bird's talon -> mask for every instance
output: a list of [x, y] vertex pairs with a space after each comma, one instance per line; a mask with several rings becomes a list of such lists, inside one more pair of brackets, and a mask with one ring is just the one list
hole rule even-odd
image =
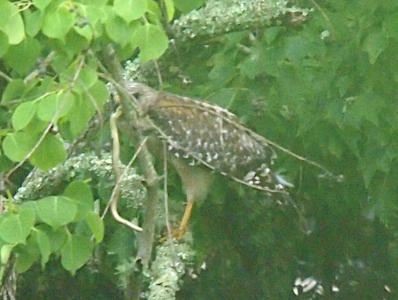
[[[174, 239], [178, 241], [182, 239], [184, 236], [187, 230], [180, 227], [176, 228], [171, 228], [171, 237], [174, 241]], [[167, 231], [163, 234], [165, 235], [158, 241], [161, 243], [162, 243], [169, 239], [170, 235]]]

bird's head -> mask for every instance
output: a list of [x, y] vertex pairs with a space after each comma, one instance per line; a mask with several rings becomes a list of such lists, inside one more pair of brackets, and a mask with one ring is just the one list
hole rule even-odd
[[141, 116], [145, 115], [152, 105], [156, 105], [156, 103], [160, 101], [159, 97], [159, 93], [155, 90], [144, 84], [135, 82], [127, 82], [125, 87], [132, 99], [134, 101]]

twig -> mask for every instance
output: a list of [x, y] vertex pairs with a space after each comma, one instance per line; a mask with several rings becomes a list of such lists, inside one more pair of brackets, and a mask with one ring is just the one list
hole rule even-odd
[[0, 72], [0, 77], [2, 77], [8, 81], [9, 82], [13, 81], [13, 79], [6, 74], [1, 71]]
[[[127, 167], [122, 175], [121, 171], [120, 160], [120, 149], [119, 136], [117, 130], [116, 120], [122, 113], [121, 109], [119, 109], [114, 113], [113, 113], [110, 119], [111, 134], [113, 142], [112, 158], [116, 181], [115, 186], [112, 192], [111, 198], [108, 204], [110, 204], [110, 209], [114, 218], [119, 222], [137, 231], [141, 232], [142, 228], [121, 217], [117, 210], [117, 205], [120, 195], [121, 180], [123, 176], [127, 170]], [[138, 155], [139, 151], [137, 150], [131, 161], [131, 165]], [[104, 217], [107, 211], [107, 207], [102, 216]]]
[[168, 175], [167, 166], [167, 145], [165, 141], [163, 141], [163, 150], [164, 170], [163, 169], [164, 176], [164, 200], [165, 214], [166, 228], [167, 226], [168, 235], [170, 242], [173, 243], [172, 240], [171, 226], [170, 225], [169, 219], [168, 200], [168, 188], [167, 186], [168, 182], [168, 178], [167, 173]]
[[47, 57], [43, 60], [41, 61], [39, 66], [31, 73], [27, 76], [25, 77], [24, 82], [26, 84], [30, 82], [46, 69], [51, 62], [52, 62], [54, 58], [56, 53], [55, 51], [51, 51]]
[[159, 66], [156, 60], [153, 60], [153, 62], [155, 66], [157, 75], [160, 88], [161, 91], [163, 88], [163, 82]]

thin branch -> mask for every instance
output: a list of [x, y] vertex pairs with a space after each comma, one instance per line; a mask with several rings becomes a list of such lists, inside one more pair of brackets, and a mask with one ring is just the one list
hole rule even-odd
[[153, 62], [155, 66], [158, 79], [160, 89], [162, 90], [163, 88], [163, 82], [159, 66], [156, 60], [153, 60]]
[[[136, 264], [146, 269], [152, 256], [153, 243], [155, 234], [155, 228], [160, 186], [159, 185], [159, 178], [152, 162], [152, 157], [144, 144], [137, 158], [144, 176], [147, 187], [147, 200], [145, 203], [145, 210], [143, 216], [143, 223], [142, 227], [143, 231], [138, 240], [138, 252], [136, 258]], [[106, 68], [103, 68], [105, 74], [110, 74], [114, 79], [111, 83], [115, 82], [115, 87], [120, 98], [121, 105], [123, 110], [123, 115], [129, 125], [134, 126], [137, 122], [137, 117], [131, 96], [126, 90], [123, 85], [124, 81], [122, 68], [119, 61], [116, 56], [115, 51], [109, 44], [103, 51], [103, 58]], [[134, 132], [130, 130], [128, 133], [135, 140], [136, 144], [142, 144], [143, 138], [139, 132]], [[137, 291], [142, 288], [136, 287]]]
[[[95, 100], [95, 99], [89, 91], [86, 86], [82, 84], [83, 88], [84, 92], [85, 91], [94, 107], [97, 113], [98, 113], [100, 125], [100, 131], [102, 131], [103, 123], [103, 117], [101, 112], [101, 108], [100, 108]], [[89, 68], [89, 66], [85, 66], [88, 68]]]
[[167, 164], [167, 145], [165, 141], [163, 141], [163, 149], [164, 171], [163, 169], [164, 177], [164, 202], [165, 216], [165, 220], [169, 239], [172, 244], [172, 237], [171, 228], [169, 220], [168, 200], [168, 186], [167, 188], [168, 182], [168, 178], [167, 173], [168, 175]]
[[2, 77], [9, 82], [13, 81], [13, 79], [6, 74], [1, 71], [0, 72], [0, 77]]
[[329, 24], [331, 27], [332, 30], [333, 28], [333, 24], [332, 24], [330, 19], [329, 18], [320, 6], [313, 0], [311, 0], [312, 4], [318, 9], [325, 19]]
[[55, 51], [51, 51], [47, 57], [43, 60], [41, 61], [39, 66], [31, 73], [27, 76], [25, 77], [24, 82], [26, 84], [30, 82], [34, 79], [41, 73], [44, 71], [42, 70], [46, 70], [48, 66], [53, 60], [55, 56], [56, 52]]
[[[110, 209], [114, 218], [119, 222], [133, 229], [133, 230], [141, 232], [142, 228], [121, 217], [117, 210], [117, 205], [120, 195], [121, 180], [122, 178], [120, 159], [120, 148], [119, 137], [116, 122], [117, 119], [122, 113], [121, 109], [119, 109], [114, 113], [113, 113], [110, 119], [111, 134], [113, 142], [112, 158], [116, 181], [115, 186], [112, 192], [111, 198], [109, 202], [110, 204]], [[132, 164], [138, 155], [139, 151], [137, 149], [136, 155], [132, 158], [131, 163]], [[106, 214], [107, 210], [106, 208], [102, 217]], [[127, 168], [126, 168], [123, 174], [125, 174]]]

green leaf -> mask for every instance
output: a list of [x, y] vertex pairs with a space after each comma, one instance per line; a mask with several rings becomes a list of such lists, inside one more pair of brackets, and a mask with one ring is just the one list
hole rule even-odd
[[0, 31], [3, 31], [8, 36], [8, 40], [9, 44], [14, 45], [19, 44], [23, 40], [25, 36], [24, 25], [22, 18], [18, 10], [17, 6], [10, 2], [5, 0], [0, 0]]
[[32, 147], [33, 147], [43, 133], [43, 131], [47, 128], [48, 124], [48, 122], [43, 121], [38, 118], [36, 114], [26, 127], [23, 130], [24, 133], [28, 134], [31, 138], [33, 142], [32, 143]]
[[58, 119], [68, 114], [68, 112], [73, 108], [75, 101], [75, 96], [71, 93], [63, 93], [59, 94], [51, 94], [41, 99], [38, 105], [37, 115], [41, 120], [49, 122], [52, 121], [56, 113], [60, 110], [57, 120], [54, 120], [57, 122]]
[[32, 37], [36, 36], [39, 32], [41, 28], [43, 23], [44, 17], [43, 13], [39, 10], [37, 10], [32, 12], [30, 11], [26, 11], [24, 18], [26, 23], [26, 34], [31, 37]]
[[147, 10], [148, 9], [146, 0], [115, 0], [114, 3], [114, 7], [116, 14], [123, 18], [127, 23], [128, 23], [139, 18], [143, 16]]
[[312, 52], [312, 48], [313, 46], [308, 39], [304, 36], [294, 36], [286, 38], [285, 54], [291, 61], [295, 62], [299, 60], [303, 59]]
[[133, 36], [133, 44], [138, 46], [140, 49], [140, 58], [144, 63], [152, 59], [155, 59], [159, 57], [165, 52], [168, 47], [168, 38], [165, 33], [161, 28], [157, 26], [152, 24], [147, 23], [139, 27], [135, 32]]
[[199, 7], [206, 2], [203, 0], [173, 0], [175, 7], [184, 13], [187, 13]]
[[33, 236], [36, 240], [36, 242], [40, 251], [41, 257], [41, 264], [42, 268], [44, 268], [46, 263], [47, 263], [51, 254], [51, 246], [49, 238], [45, 232], [40, 230], [36, 230], [34, 231], [33, 232]]
[[368, 120], [374, 124], [374, 125], [379, 126], [379, 113], [382, 108], [386, 107], [386, 103], [384, 99], [375, 93], [370, 91], [366, 91], [355, 98], [354, 102], [347, 110], [347, 114], [356, 115], [359, 119], [364, 118]]
[[12, 124], [15, 130], [17, 131], [23, 129], [32, 119], [35, 115], [37, 106], [37, 103], [34, 101], [29, 101], [21, 104], [17, 107], [12, 117]]
[[[41, 54], [41, 44], [37, 39], [29, 37], [19, 44], [9, 48], [5, 56], [5, 60], [7, 64], [11, 67], [17, 72], [22, 75], [26, 74], [36, 67], [37, 60]], [[21, 59], [22, 56], [25, 59]]]
[[37, 213], [41, 220], [46, 223], [50, 225], [54, 230], [63, 225], [65, 225], [73, 221], [77, 213], [77, 206], [66, 197], [64, 196], [50, 196], [37, 201]]
[[0, 237], [6, 242], [10, 244], [25, 243], [26, 239], [31, 232], [33, 226], [35, 222], [36, 216], [35, 211], [31, 209], [27, 209], [19, 212], [20, 213], [9, 214], [0, 225]]
[[109, 91], [104, 82], [100, 81], [96, 81], [96, 82], [88, 91], [86, 95], [86, 101], [87, 101], [94, 106], [93, 101], [95, 102], [97, 107], [100, 109], [102, 109], [104, 105], [109, 98]]
[[99, 25], [106, 22], [108, 19], [108, 15], [105, 10], [104, 8], [107, 7], [105, 2], [107, 2], [107, 0], [102, 4], [100, 4], [99, 1], [95, 1], [93, 4], [89, 4], [85, 5], [83, 10], [79, 11], [79, 12], [87, 18], [90, 23], [94, 26], [96, 26], [98, 22]]
[[11, 81], [6, 87], [3, 93], [2, 98], [2, 103], [6, 102], [18, 100], [20, 99], [27, 87], [23, 80], [21, 79], [18, 79]]
[[89, 101], [89, 99], [82, 99], [82, 97], [78, 97], [76, 103], [75, 108], [69, 113], [67, 117], [69, 120], [69, 132], [72, 138], [76, 137], [79, 134], [84, 130], [87, 124], [94, 114], [95, 110], [92, 105]]
[[228, 82], [236, 75], [236, 71], [234, 66], [228, 58], [224, 59], [222, 59], [218, 60], [216, 65], [213, 68], [208, 75], [212, 82], [212, 85], [216, 87], [220, 87], [225, 85]]
[[69, 129], [71, 134], [73, 138], [74, 137], [81, 133], [84, 129], [89, 121], [93, 116], [96, 110], [93, 101], [95, 101], [98, 108], [102, 109], [103, 104], [105, 103], [109, 96], [109, 92], [104, 83], [98, 80], [91, 89], [86, 93], [81, 94], [81, 97], [77, 98], [76, 104], [73, 110], [71, 110], [67, 117], [70, 121]]
[[105, 24], [106, 31], [110, 39], [119, 44], [123, 47], [127, 45], [132, 39], [134, 32], [139, 25], [139, 22], [135, 22], [127, 23], [125, 20], [118, 16], [115, 16]]
[[64, 39], [66, 35], [73, 26], [75, 20], [74, 15], [66, 6], [62, 6], [57, 9], [49, 12], [45, 15], [42, 30], [45, 35], [51, 38], [56, 38], [62, 40]]
[[65, 196], [71, 199], [76, 204], [78, 209], [77, 214], [74, 220], [76, 222], [81, 220], [86, 217], [87, 214], [94, 209], [94, 201], [92, 193], [90, 188], [88, 184], [82, 181], [74, 181], [70, 183], [63, 194]]
[[37, 205], [36, 206], [37, 202], [35, 201], [24, 201], [23, 203], [19, 205], [19, 210], [21, 211], [26, 209], [31, 210], [32, 210], [36, 211]]
[[275, 39], [278, 36], [279, 32], [284, 28], [281, 26], [276, 26], [274, 27], [270, 27], [265, 30], [265, 39], [268, 45], [270, 45]]
[[35, 166], [40, 168], [45, 171], [56, 166], [61, 163], [66, 159], [67, 155], [64, 145], [62, 140], [52, 134], [48, 134], [43, 141], [32, 155], [30, 158], [30, 162]]
[[23, 132], [16, 132], [7, 135], [3, 142], [2, 146], [5, 154], [10, 160], [17, 162], [22, 161], [30, 151], [31, 151], [35, 144], [35, 140], [29, 135]]
[[159, 6], [159, 2], [153, 1], [154, 0], [149, 0], [147, 1], [148, 7], [147, 12], [145, 16], [149, 22], [154, 24], [158, 24], [159, 22], [163, 17], [163, 13], [160, 7]]
[[20, 43], [24, 38], [25, 37], [24, 24], [21, 15], [18, 13], [12, 16], [6, 28], [6, 35], [7, 33], [9, 39], [9, 43], [12, 45], [16, 45]]
[[[73, 29], [79, 36], [84, 38], [85, 43], [82, 42], [84, 41], [80, 41], [81, 47], [84, 45], [88, 45], [92, 40], [95, 36], [94, 35], [93, 29], [91, 26], [87, 26], [81, 27], [75, 26]], [[77, 37], [74, 37], [74, 40], [77, 40]], [[99, 35], [102, 35], [100, 34], [96, 33]]]
[[332, 135], [329, 139], [328, 149], [331, 154], [335, 156], [339, 159], [341, 158], [344, 148], [342, 143], [337, 137], [333, 136]]
[[98, 78], [97, 73], [87, 68], [84, 68], [79, 75], [75, 89], [79, 90], [81, 92], [86, 92], [97, 82]]
[[99, 243], [103, 240], [104, 234], [104, 226], [102, 218], [97, 214], [93, 211], [91, 211], [87, 214], [86, 219], [86, 221], [92, 232], [95, 238], [97, 243]]
[[4, 244], [6, 245], [2, 245], [0, 252], [1, 264], [4, 265], [7, 263], [10, 257], [12, 251], [14, 247], [14, 245]]
[[16, 256], [16, 260], [15, 265], [17, 273], [21, 273], [25, 272], [30, 269], [31, 266], [36, 262], [38, 258], [40, 253], [39, 252], [38, 246], [35, 239], [34, 240], [33, 236], [29, 236], [26, 245], [21, 245], [15, 248]]
[[216, 92], [211, 95], [207, 100], [218, 105], [224, 108], [230, 108], [235, 96], [236, 91], [232, 89], [228, 88], [223, 88]]
[[[88, 33], [86, 37], [78, 33], [76, 29], [80, 27], [74, 26], [73, 30], [69, 31], [65, 38], [65, 44], [69, 46], [65, 49], [65, 50], [68, 56], [72, 58], [76, 55], [78, 55], [85, 51], [90, 47], [90, 43], [91, 39], [92, 36], [92, 31], [90, 26], [86, 26], [83, 28], [79, 28], [82, 29], [87, 28], [91, 33]], [[80, 32], [88, 32], [85, 30], [80, 30]], [[76, 73], [76, 68], [75, 71]]]
[[32, 0], [33, 5], [37, 7], [39, 10], [43, 10], [50, 4], [52, 0]]
[[384, 32], [380, 31], [378, 32], [372, 33], [365, 39], [363, 47], [363, 50], [368, 53], [369, 57], [370, 63], [373, 64], [375, 63], [379, 55], [388, 47], [389, 43], [388, 35]]
[[89, 259], [91, 255], [93, 248], [90, 238], [84, 236], [78, 235], [70, 235], [66, 243], [63, 247], [61, 253], [61, 263], [64, 268], [69, 271], [74, 275], [77, 269], [81, 268]]
[[4, 173], [12, 169], [14, 165], [10, 159], [8, 159], [5, 155], [1, 155], [0, 153], [0, 171], [1, 173], [5, 172]]
[[170, 23], [171, 20], [173, 20], [175, 11], [173, 0], [165, 0], [164, 2], [166, 10], [167, 15], [167, 19]]
[[4, 56], [4, 55], [7, 51], [10, 45], [9, 46], [7, 35], [1, 31], [0, 32], [0, 58]]
[[42, 225], [37, 228], [42, 231], [46, 234], [49, 239], [50, 243], [50, 252], [55, 253], [57, 253], [65, 243], [67, 239], [67, 232], [65, 228], [66, 227], [59, 227], [58, 229], [54, 230], [52, 228], [45, 224]]

